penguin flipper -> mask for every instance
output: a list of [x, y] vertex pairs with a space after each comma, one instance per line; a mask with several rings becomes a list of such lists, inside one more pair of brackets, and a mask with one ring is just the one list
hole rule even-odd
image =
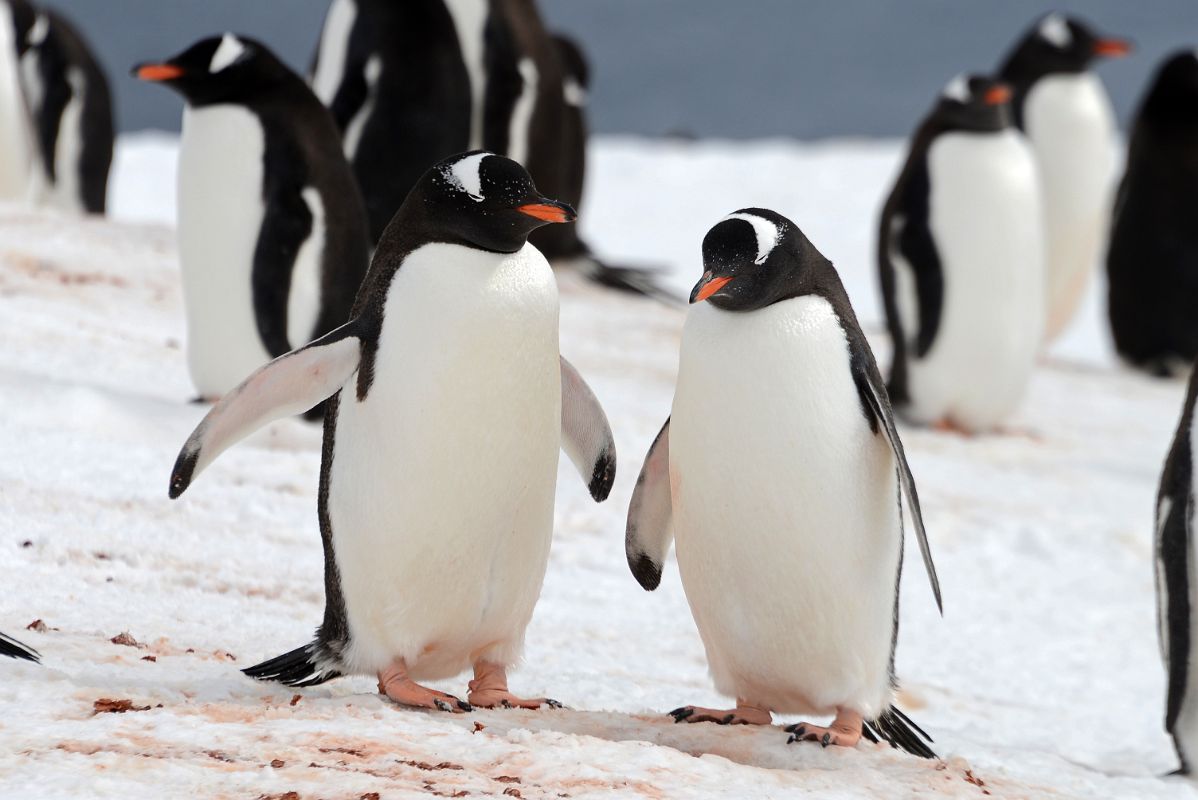
[[895, 456], [902, 494], [906, 496], [910, 515], [925, 567], [938, 608], [943, 613], [941, 594], [938, 578], [927, 539], [917, 490], [894, 421], [892, 409], [875, 362], [862, 335], [860, 342], [850, 338], [851, 356], [851, 370], [863, 406], [875, 432], [884, 434]]
[[198, 474], [228, 447], [269, 422], [305, 411], [338, 391], [358, 369], [361, 351], [361, 340], [356, 319], [305, 346], [281, 356], [260, 368], [213, 407], [191, 434], [179, 454], [172, 471], [169, 494], [172, 499], [183, 493]]
[[30, 647], [0, 632], [0, 656], [4, 656], [32, 661], [36, 663], [40, 663], [40, 657], [37, 651]]
[[614, 481], [616, 469], [616, 453], [614, 439], [606, 416], [597, 398], [580, 374], [564, 357], [560, 357], [562, 447], [587, 484], [591, 495], [596, 502], [601, 502], [608, 497]]
[[668, 417], [649, 450], [635, 486], [628, 513], [626, 533], [626, 555], [630, 569], [640, 585], [649, 592], [656, 589], [660, 582], [665, 558], [672, 539], [672, 506], [669, 464], [669, 432], [670, 420]]

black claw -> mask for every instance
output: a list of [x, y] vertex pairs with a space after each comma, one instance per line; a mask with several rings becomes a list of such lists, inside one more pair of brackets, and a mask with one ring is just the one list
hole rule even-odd
[[506, 709], [510, 709], [513, 708], [512, 704], [505, 698], [501, 700], [501, 706]]
[[474, 709], [470, 703], [465, 701], [459, 700], [455, 698], [457, 704], [459, 708], [463, 711], [468, 712], [472, 712]]
[[786, 742], [788, 745], [798, 741], [797, 737], [794, 734], [790, 735]]
[[727, 725], [731, 723], [734, 718], [734, 714], [728, 714], [719, 721], [718, 724], [723, 725]]
[[801, 724], [795, 724], [788, 729], [794, 734], [796, 739], [801, 739], [805, 736], [806, 732], [805, 725]]
[[820, 741], [822, 747], [825, 748], [829, 746], [831, 742], [831, 737], [830, 733], [825, 733]]
[[446, 712], [452, 712], [452, 709], [447, 702], [439, 698], [434, 698], [434, 705], [439, 709]]
[[565, 707], [562, 703], [554, 699], [550, 698], [545, 698], [544, 703], [549, 707], [553, 709], [564, 709]]
[[675, 722], [679, 723], [687, 719], [695, 713], [694, 708], [688, 707], [682, 707], [669, 712], [670, 716], [674, 717]]

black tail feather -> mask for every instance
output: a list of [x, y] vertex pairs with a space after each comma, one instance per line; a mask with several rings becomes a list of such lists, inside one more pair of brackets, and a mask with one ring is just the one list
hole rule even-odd
[[263, 681], [276, 681], [289, 686], [302, 687], [315, 686], [342, 675], [339, 671], [320, 665], [319, 653], [320, 647], [319, 643], [313, 642], [262, 663], [243, 669], [243, 673], [252, 678]]
[[866, 722], [863, 726], [863, 735], [872, 742], [885, 741], [895, 748], [920, 757], [930, 759], [937, 758], [936, 754], [928, 745], [934, 741], [927, 733], [895, 706], [891, 706], [876, 719]]
[[40, 656], [36, 650], [0, 632], [0, 655], [15, 658], [28, 660], [36, 663], [40, 663]]

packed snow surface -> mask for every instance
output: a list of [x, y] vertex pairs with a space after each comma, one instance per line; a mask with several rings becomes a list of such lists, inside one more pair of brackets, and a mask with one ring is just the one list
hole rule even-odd
[[[624, 515], [641, 459], [670, 407], [683, 310], [595, 288], [562, 274], [561, 349], [585, 375], [606, 407], [619, 448], [619, 473], [610, 500], [596, 506], [566, 459], [560, 467], [555, 539], [545, 589], [528, 634], [526, 662], [512, 674], [515, 693], [556, 697], [571, 710], [431, 713], [401, 709], [381, 698], [369, 678], [343, 679], [303, 691], [249, 680], [239, 669], [309, 641], [323, 608], [322, 559], [315, 509], [320, 431], [296, 419], [276, 423], [223, 455], [178, 502], [167, 500], [167, 477], [179, 447], [205, 410], [194, 403], [182, 352], [184, 327], [173, 229], [175, 140], [140, 135], [120, 141], [112, 190], [113, 222], [0, 208], [0, 544], [4, 557], [0, 629], [39, 649], [45, 663], [0, 662], [0, 796], [20, 798], [134, 797], [327, 798], [469, 797], [1186, 798], [1198, 796], [1183, 779], [1160, 777], [1177, 766], [1163, 730], [1164, 674], [1156, 641], [1151, 542], [1155, 487], [1185, 390], [1180, 382], [1151, 380], [1119, 366], [1110, 354], [1097, 283], [1080, 319], [1040, 365], [1021, 411], [1002, 435], [972, 438], [903, 428], [943, 586], [945, 614], [939, 617], [909, 541], [898, 655], [902, 707], [934, 737], [943, 761], [925, 761], [865, 742], [853, 750], [788, 744], [782, 729], [675, 724], [663, 712], [686, 703], [718, 704], [672, 559], [659, 591], [645, 594], [628, 573], [623, 554]], [[701, 236], [725, 214], [745, 206], [769, 206], [792, 218], [838, 266], [882, 364], [888, 360], [872, 259], [876, 213], [902, 152], [898, 142], [678, 143], [602, 138], [594, 148], [581, 224], [598, 251], [613, 262], [657, 265], [680, 295], [699, 277]], [[466, 675], [438, 687], [464, 694]], [[845, 586], [845, 592], [890, 591], [886, 586]]]

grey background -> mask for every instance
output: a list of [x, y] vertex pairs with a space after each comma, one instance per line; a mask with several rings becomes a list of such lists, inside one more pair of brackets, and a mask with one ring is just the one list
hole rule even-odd
[[[1078, 12], [1103, 32], [1131, 37], [1138, 47], [1132, 57], [1100, 66], [1121, 121], [1126, 122], [1156, 64], [1173, 48], [1198, 46], [1198, 2], [1194, 0], [1098, 0], [1047, 5], [1031, 0], [873, 0], [540, 0], [549, 26], [573, 34], [589, 51], [593, 71], [592, 126], [597, 131], [727, 137], [792, 136], [807, 139], [835, 136], [905, 136], [939, 89], [958, 71], [992, 69], [1017, 35], [1037, 16], [1052, 8]], [[307, 69], [329, 0], [59, 0], [50, 3], [75, 19], [109, 71], [118, 104], [118, 120], [123, 130], [179, 128], [180, 102], [163, 88], [139, 84], [127, 75], [132, 63], [170, 56], [202, 36], [230, 30], [261, 38], [297, 69]]]

